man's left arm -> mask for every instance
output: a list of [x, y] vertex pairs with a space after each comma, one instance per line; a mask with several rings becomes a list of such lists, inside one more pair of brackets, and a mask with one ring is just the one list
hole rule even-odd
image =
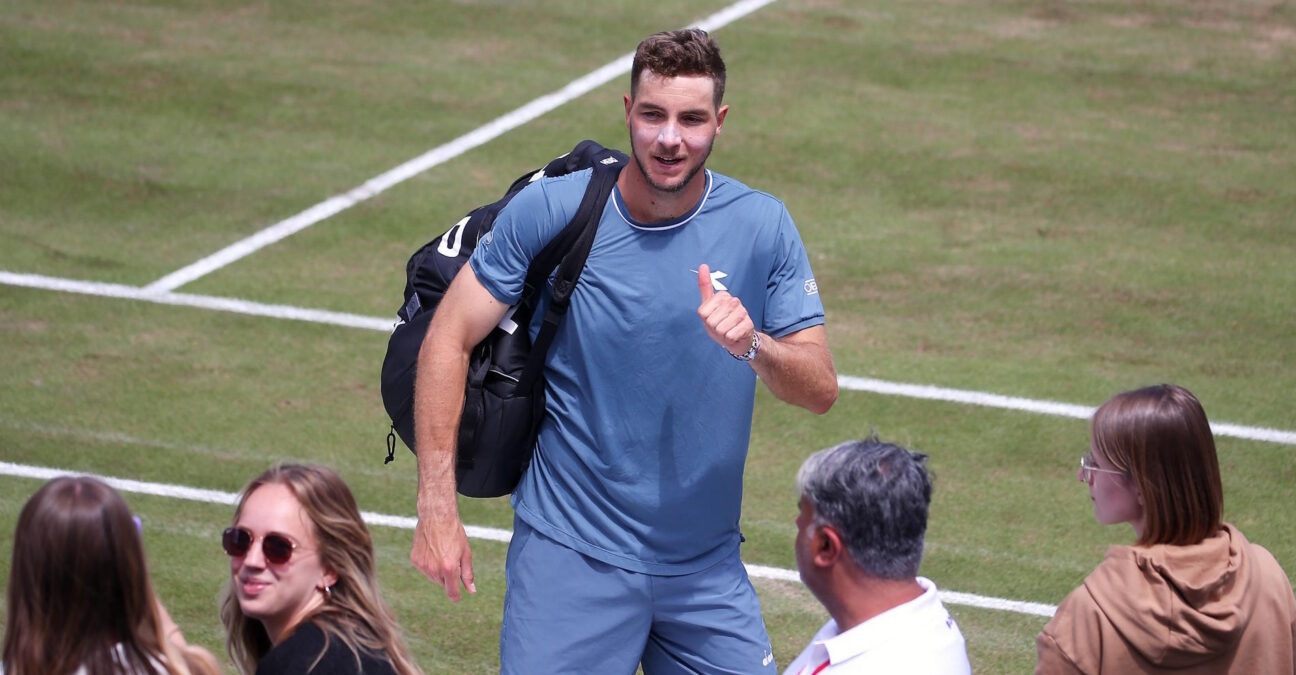
[[777, 398], [819, 414], [827, 413], [838, 396], [837, 376], [827, 344], [826, 331], [823, 325], [814, 326], [777, 338], [758, 332], [747, 310], [740, 299], [724, 291], [715, 292], [710, 277], [709, 266], [699, 265], [698, 282], [701, 299], [698, 314], [711, 338], [733, 355], [743, 357]]
[[837, 376], [827, 344], [825, 327], [819, 324], [779, 338], [758, 334], [762, 346], [748, 363], [777, 398], [819, 414], [825, 414], [834, 403], [838, 394]]

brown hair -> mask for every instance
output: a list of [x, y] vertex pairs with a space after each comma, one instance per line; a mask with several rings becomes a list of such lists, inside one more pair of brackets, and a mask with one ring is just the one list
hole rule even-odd
[[[341, 477], [327, 467], [312, 465], [276, 464], [249, 483], [242, 492], [233, 519], [236, 523], [248, 496], [265, 484], [281, 484], [292, 492], [301, 506], [316, 538], [323, 565], [338, 574], [326, 603], [306, 620], [315, 624], [324, 632], [326, 640], [339, 639], [358, 657], [360, 649], [388, 659], [398, 675], [418, 675], [422, 672], [414, 665], [392, 612], [383, 599], [377, 581], [373, 543], [351, 491]], [[229, 580], [223, 592], [221, 618], [227, 630], [227, 650], [237, 666], [246, 673], [255, 672], [258, 662], [271, 648], [271, 641], [262, 623], [246, 616], [242, 611]]]
[[199, 648], [179, 649], [166, 638], [159, 602], [150, 583], [140, 532], [123, 497], [102, 481], [87, 476], [61, 476], [46, 483], [29, 499], [20, 513], [15, 533], [8, 589], [8, 617], [4, 642], [3, 664], [6, 675], [69, 674], [83, 667], [88, 675], [107, 675], [123, 672], [184, 674], [214, 672], [210, 654]]
[[718, 44], [706, 31], [695, 28], [680, 30], [656, 33], [644, 39], [638, 46], [633, 57], [631, 75], [631, 97], [635, 97], [641, 74], [645, 69], [659, 76], [668, 78], [680, 76], [708, 76], [714, 81], [714, 105], [719, 110], [725, 90], [726, 69]]
[[1138, 545], [1193, 545], [1216, 533], [1222, 526], [1223, 496], [1216, 449], [1209, 423], [1200, 402], [1191, 392], [1177, 385], [1164, 384], [1116, 394], [1094, 413], [1091, 426], [1094, 449], [1131, 478], [1142, 498], [1145, 521]]

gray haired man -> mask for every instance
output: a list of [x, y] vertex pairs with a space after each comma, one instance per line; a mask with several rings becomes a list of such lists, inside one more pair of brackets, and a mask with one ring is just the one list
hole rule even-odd
[[934, 583], [918, 575], [932, 489], [925, 456], [870, 437], [819, 451], [804, 462], [797, 477], [800, 496], [795, 552], [801, 579], [832, 616], [783, 675], [831, 675], [903, 673], [917, 675], [969, 675], [971, 671], [962, 634], [939, 600]]

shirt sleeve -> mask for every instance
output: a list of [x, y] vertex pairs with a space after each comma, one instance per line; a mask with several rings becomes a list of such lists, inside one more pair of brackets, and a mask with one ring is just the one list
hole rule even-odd
[[784, 207], [779, 203], [781, 213], [775, 254], [769, 274], [767, 307], [761, 330], [775, 337], [782, 337], [806, 328], [824, 323], [825, 313], [817, 283], [810, 265], [807, 251], [790, 215]]
[[508, 305], [515, 304], [521, 296], [528, 268], [531, 262], [570, 220], [574, 213], [568, 198], [573, 191], [582, 196], [589, 172], [538, 180], [517, 193], [499, 213], [491, 230], [481, 237], [468, 263], [484, 287], [499, 301]]

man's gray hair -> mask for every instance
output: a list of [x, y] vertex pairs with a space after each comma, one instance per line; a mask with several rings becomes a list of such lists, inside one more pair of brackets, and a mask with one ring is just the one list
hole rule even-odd
[[927, 456], [881, 441], [874, 434], [865, 439], [849, 441], [817, 452], [803, 463], [797, 475], [798, 489], [814, 509], [817, 523], [831, 524], [841, 535], [852, 559], [869, 575], [883, 579], [901, 580], [916, 577], [920, 564], [932, 490], [930, 475], [925, 466]]

